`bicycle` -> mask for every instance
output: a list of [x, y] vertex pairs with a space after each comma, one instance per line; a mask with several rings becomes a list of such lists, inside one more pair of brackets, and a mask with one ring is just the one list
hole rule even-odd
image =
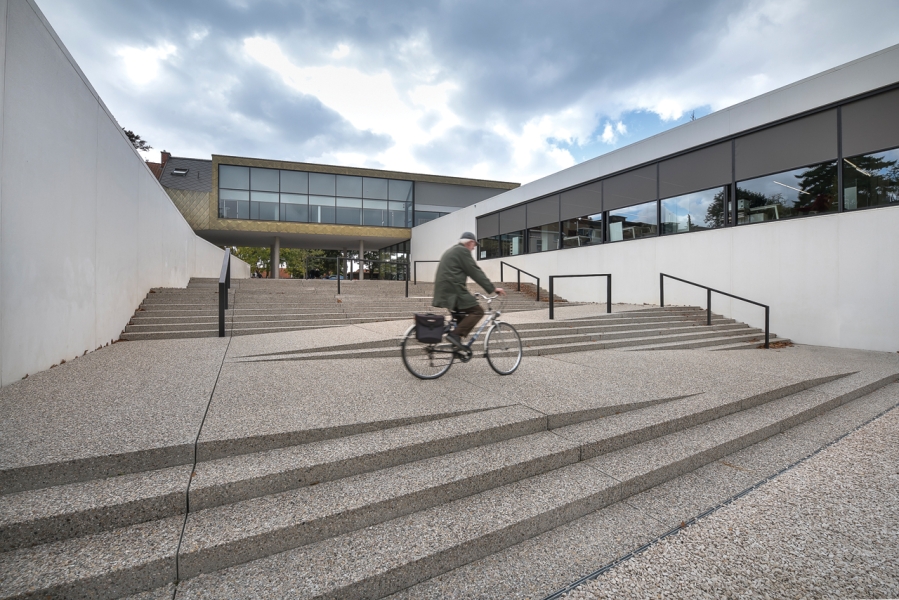
[[463, 363], [467, 363], [473, 356], [472, 347], [484, 329], [489, 327], [484, 340], [484, 353], [490, 367], [499, 375], [510, 375], [520, 366], [523, 353], [520, 337], [516, 329], [508, 323], [497, 320], [502, 315], [500, 308], [490, 311], [490, 303], [499, 296], [486, 296], [479, 293], [473, 294], [486, 300], [488, 311], [487, 317], [462, 350], [457, 348], [444, 337], [454, 329], [464, 313], [452, 312], [451, 320], [445, 325], [442, 342], [434, 344], [419, 342], [416, 338], [416, 325], [411, 326], [406, 332], [401, 343], [401, 352], [404, 365], [410, 373], [421, 379], [437, 379], [448, 371], [457, 357]]

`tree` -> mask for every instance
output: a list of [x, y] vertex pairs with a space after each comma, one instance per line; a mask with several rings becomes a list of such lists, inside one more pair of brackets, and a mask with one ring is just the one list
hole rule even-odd
[[837, 194], [837, 166], [834, 162], [819, 165], [805, 170], [796, 177], [801, 191], [794, 205], [794, 209], [801, 214], [812, 214], [835, 211]]
[[230, 252], [250, 265], [251, 271], [260, 274], [264, 272], [269, 273], [271, 260], [270, 249], [266, 248], [242, 247], [232, 247]]
[[714, 197], [712, 203], [708, 206], [705, 221], [706, 227], [723, 227], [725, 223], [725, 201], [726, 191], [723, 187]]
[[144, 140], [137, 134], [132, 131], [123, 128], [123, 130], [126, 135], [131, 142], [135, 149], [139, 150], [144, 151], [150, 150], [152, 147]]

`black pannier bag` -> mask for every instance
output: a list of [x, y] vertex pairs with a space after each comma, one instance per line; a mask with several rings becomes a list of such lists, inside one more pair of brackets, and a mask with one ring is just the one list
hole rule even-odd
[[416, 338], [419, 342], [430, 344], [440, 343], [442, 339], [445, 327], [444, 322], [445, 316], [436, 314], [426, 313], [424, 314], [415, 314]]

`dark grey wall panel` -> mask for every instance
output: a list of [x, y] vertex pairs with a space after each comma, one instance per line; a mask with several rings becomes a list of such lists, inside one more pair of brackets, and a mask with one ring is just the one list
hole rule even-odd
[[894, 90], [846, 105], [842, 109], [842, 133], [843, 155], [847, 157], [883, 150], [899, 146], [899, 90]]
[[597, 214], [602, 212], [602, 182], [596, 182], [567, 191], [561, 194], [560, 220], [565, 220], [584, 216]]
[[498, 235], [499, 231], [499, 214], [497, 213], [488, 216], [477, 218], [477, 230], [476, 235], [478, 239], [482, 239]]
[[683, 155], [660, 163], [659, 170], [659, 185], [661, 198], [667, 198], [729, 184], [732, 176], [732, 145], [729, 141]]
[[503, 189], [424, 182], [415, 182], [415, 189], [414, 194], [416, 203], [441, 206], [465, 207], [507, 191]]
[[603, 210], [612, 210], [653, 200], [657, 198], [656, 179], [656, 165], [652, 164], [645, 167], [604, 180], [603, 184]]
[[526, 205], [521, 205], [505, 210], [500, 212], [499, 233], [502, 234], [522, 230], [526, 228]]
[[812, 164], [836, 159], [838, 140], [836, 108], [767, 129], [736, 139], [735, 167], [737, 180], [742, 180]]
[[527, 228], [540, 226], [559, 221], [559, 194], [546, 198], [527, 204]]

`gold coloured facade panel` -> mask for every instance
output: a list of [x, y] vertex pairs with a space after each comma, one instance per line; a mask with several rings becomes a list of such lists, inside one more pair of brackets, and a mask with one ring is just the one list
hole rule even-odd
[[335, 235], [357, 237], [411, 237], [411, 228], [392, 228], [331, 224], [309, 223], [231, 219], [217, 219], [215, 224], [209, 229], [217, 230], [291, 234]]
[[217, 212], [211, 212], [210, 198], [214, 194], [190, 190], [185, 190], [170, 188], [164, 188], [175, 205], [182, 214], [190, 226], [195, 230], [204, 230], [210, 228], [210, 214], [217, 214]]

